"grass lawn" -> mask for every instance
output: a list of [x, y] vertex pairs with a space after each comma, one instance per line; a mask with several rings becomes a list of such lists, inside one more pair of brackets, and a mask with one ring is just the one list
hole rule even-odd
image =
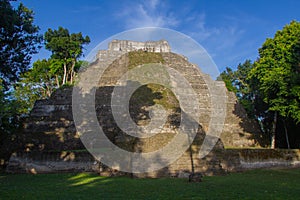
[[132, 179], [125, 177], [101, 177], [94, 174], [85, 173], [73, 174], [37, 174], [39, 175], [23, 174], [14, 175], [8, 174], [0, 174], [0, 199], [300, 199], [300, 169], [272, 169], [268, 170], [256, 170], [240, 173], [234, 173], [225, 176], [205, 177], [202, 183], [190, 183], [185, 179], [166, 178], [160, 179]]

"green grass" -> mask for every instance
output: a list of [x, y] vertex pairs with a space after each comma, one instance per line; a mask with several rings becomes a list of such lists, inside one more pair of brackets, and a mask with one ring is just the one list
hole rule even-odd
[[94, 174], [83, 173], [77, 174], [42, 174], [34, 175], [26, 174], [12, 175], [4, 174], [0, 175], [0, 199], [300, 199], [300, 169], [291, 169], [287, 170], [273, 169], [271, 170], [257, 170], [240, 173], [234, 173], [226, 176], [212, 177], [204, 177], [204, 181], [200, 183], [190, 183], [185, 179], [166, 178], [160, 179], [132, 179], [125, 177], [116, 177], [112, 178], [106, 177], [101, 177]]

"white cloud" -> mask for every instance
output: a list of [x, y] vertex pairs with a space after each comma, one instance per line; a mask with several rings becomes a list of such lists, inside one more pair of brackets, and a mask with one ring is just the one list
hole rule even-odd
[[148, 1], [148, 2], [151, 9], [155, 9], [158, 5], [159, 1], [157, 0], [152, 0]]
[[[249, 49], [241, 47], [245, 46], [241, 42], [245, 34], [245, 30], [241, 29], [245, 16], [241, 14], [239, 16], [220, 16], [219, 21], [215, 23], [209, 23], [211, 17], [204, 12], [195, 11], [192, 4], [178, 10], [174, 10], [174, 6], [170, 6], [166, 1], [150, 0], [151, 1], [127, 3], [121, 6], [116, 15], [117, 20], [122, 20], [125, 29], [128, 29], [144, 27], [162, 27], [175, 29], [186, 34], [201, 44], [213, 58], [217, 60], [221, 68], [229, 64], [225, 64], [235, 62], [237, 56], [240, 57]], [[246, 17], [247, 23], [250, 19]]]
[[116, 14], [117, 18], [122, 19], [124, 22], [126, 30], [127, 29], [135, 28], [140, 27], [169, 27], [169, 28], [177, 26], [179, 24], [179, 20], [174, 16], [174, 14], [167, 9], [165, 4], [157, 0], [150, 0], [152, 1], [147, 1], [143, 3], [136, 3], [124, 6], [120, 11]]

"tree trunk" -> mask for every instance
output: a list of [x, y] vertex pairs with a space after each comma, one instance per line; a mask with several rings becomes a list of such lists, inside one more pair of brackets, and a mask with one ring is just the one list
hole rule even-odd
[[72, 61], [72, 63], [70, 75], [70, 83], [73, 84], [74, 70], [75, 65], [76, 61]]
[[42, 98], [47, 96], [47, 89], [43, 87], [40, 89], [42, 94]]
[[46, 86], [46, 93], [47, 97], [50, 97], [52, 93], [52, 89], [51, 86]]
[[67, 70], [67, 65], [65, 62], [63, 65], [64, 69], [63, 82], [62, 83], [63, 85], [66, 84]]
[[288, 135], [286, 124], [284, 119], [283, 122], [285, 131], [285, 135], [288, 149], [290, 149], [290, 145]]
[[190, 155], [191, 166], [192, 174], [196, 173], [195, 172], [194, 164], [193, 155], [192, 145], [190, 145], [189, 148], [189, 155], [190, 153], [189, 157]]
[[271, 136], [271, 148], [274, 149], [275, 149], [276, 135], [276, 131], [277, 119], [277, 115], [278, 115], [277, 111], [275, 111], [274, 116], [272, 127]]
[[195, 174], [195, 169], [194, 164], [193, 153], [192, 144], [189, 133], [188, 136], [187, 134], [189, 145], [190, 143], [189, 149], [189, 153], [191, 164], [191, 168], [192, 174]]
[[59, 79], [57, 75], [55, 76], [57, 87], [58, 89], [60, 86]]

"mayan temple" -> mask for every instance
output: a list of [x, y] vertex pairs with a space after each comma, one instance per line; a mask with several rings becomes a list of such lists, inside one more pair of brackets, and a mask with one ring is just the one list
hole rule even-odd
[[[108, 49], [99, 51], [94, 61], [88, 68], [106, 68], [99, 80], [95, 96], [95, 108], [98, 121], [106, 135], [113, 143], [128, 151], [137, 152], [149, 152], [157, 150], [170, 142], [175, 135], [180, 122], [180, 118], [182, 114], [178, 100], [170, 90], [154, 84], [143, 85], [134, 92], [129, 103], [129, 111], [134, 122], [140, 126], [150, 123], [149, 108], [157, 104], [163, 105], [167, 113], [167, 120], [162, 129], [153, 136], [146, 138], [136, 138], [125, 133], [118, 127], [112, 114], [111, 101], [112, 92], [118, 81], [127, 71], [143, 64], [152, 63], [162, 64], [175, 70], [184, 76], [198, 96], [200, 108], [199, 119], [199, 129], [190, 149], [185, 152], [175, 162], [160, 170], [155, 172], [148, 173], [147, 176], [177, 176], [181, 172], [191, 172], [191, 158], [194, 171], [206, 174], [220, 174], [224, 172], [219, 158], [216, 152], [222, 151], [226, 147], [258, 147], [261, 132], [257, 123], [247, 117], [246, 113], [242, 106], [238, 103], [234, 93], [228, 92], [223, 82], [211, 80], [210, 76], [201, 72], [201, 66], [190, 63], [186, 57], [172, 52], [168, 42], [164, 40], [156, 41], [139, 42], [126, 40], [114, 40], [109, 43]], [[55, 91], [49, 99], [37, 101], [29, 117], [24, 124], [24, 134], [28, 145], [23, 148], [27, 151], [37, 152], [42, 151], [67, 151], [79, 149], [84, 149], [77, 133], [72, 114], [72, 87], [66, 87]], [[214, 105], [219, 101], [226, 106], [226, 110], [223, 129], [213, 150], [204, 158], [197, 157], [201, 145], [211, 125], [210, 121], [215, 111]], [[85, 163], [93, 163], [91, 155]], [[219, 96], [218, 91], [224, 91], [225, 95]], [[211, 100], [214, 95], [215, 103]], [[214, 126], [219, 126], [218, 121]], [[44, 166], [45, 171], [48, 166]]]

